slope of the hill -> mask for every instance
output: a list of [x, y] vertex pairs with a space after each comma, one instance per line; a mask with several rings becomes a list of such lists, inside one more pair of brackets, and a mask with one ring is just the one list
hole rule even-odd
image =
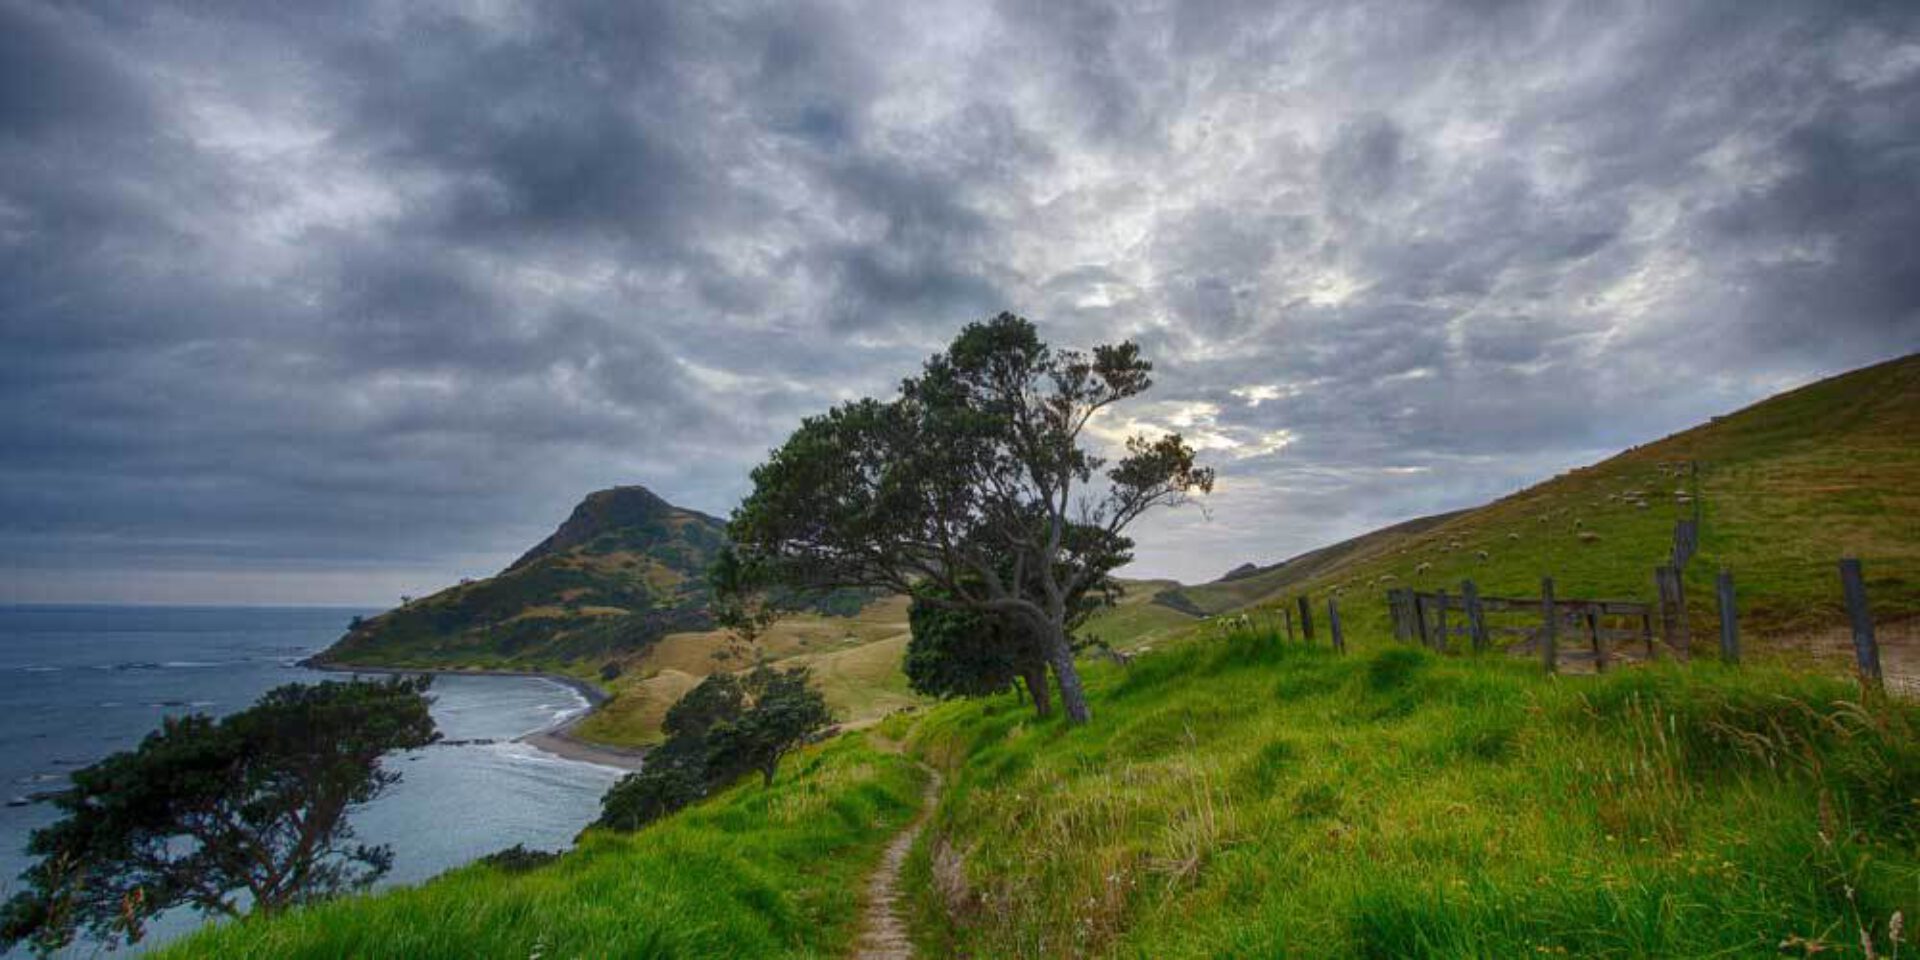
[[1120, 579], [1121, 591], [1111, 606], [1094, 614], [1076, 633], [1081, 639], [1100, 641], [1112, 648], [1122, 650], [1135, 649], [1193, 625], [1203, 615], [1203, 611], [1183, 607], [1176, 601], [1169, 603], [1167, 599], [1183, 589], [1178, 582], [1170, 580], [1136, 580]]
[[462, 583], [364, 620], [317, 659], [330, 664], [511, 669], [540, 669], [575, 665], [641, 647], [670, 632], [708, 626], [706, 569], [723, 543], [723, 523], [709, 515], [673, 506], [640, 486], [624, 486], [590, 494], [555, 533], [496, 576]]
[[1585, 468], [1577, 469], [1483, 507], [1381, 531], [1311, 555], [1328, 562], [1288, 564], [1256, 576], [1180, 590], [1208, 613], [1280, 604], [1302, 592], [1340, 595], [1348, 624], [1385, 617], [1384, 592], [1390, 585], [1453, 590], [1470, 577], [1484, 594], [1537, 596], [1542, 576], [1554, 576], [1559, 596], [1653, 600], [1653, 570], [1670, 557], [1676, 520], [1700, 517], [1699, 549], [1685, 572], [1694, 635], [1714, 630], [1713, 578], [1723, 566], [1735, 575], [1742, 629], [1757, 637], [1806, 637], [1832, 631], [1846, 622], [1835, 566], [1842, 555], [1862, 558], [1875, 617], [1896, 627], [1920, 614], [1920, 371], [1919, 354], [1820, 381]]
[[1193, 613], [1209, 615], [1236, 609], [1341, 568], [1392, 552], [1420, 534], [1435, 528], [1458, 516], [1457, 512], [1418, 518], [1383, 528], [1328, 546], [1316, 549], [1271, 566], [1239, 569], [1218, 581], [1164, 591], [1155, 598], [1160, 604], [1182, 607]]
[[1920, 711], [1835, 679], [1765, 667], [1671, 662], [1601, 675], [1546, 677], [1533, 662], [1486, 656], [1441, 657], [1370, 630], [1354, 630], [1346, 657], [1234, 621], [1156, 647], [1126, 667], [1094, 663], [1086, 671], [1093, 720], [1081, 728], [1041, 719], [1010, 696], [948, 704], [923, 714], [912, 737], [918, 753], [947, 772], [935, 815], [904, 873], [923, 957], [1698, 957], [1895, 955], [1895, 930], [1920, 907]]
[[781, 668], [808, 666], [838, 722], [862, 724], [901, 707], [926, 702], [909, 691], [901, 664], [908, 636], [907, 601], [902, 596], [874, 599], [844, 616], [807, 612], [782, 617], [763, 632], [754, 651], [742, 651], [725, 630], [681, 631], [620, 656], [621, 675], [610, 683], [611, 698], [573, 731], [585, 739], [625, 746], [645, 746], [661, 739], [659, 725], [671, 704], [709, 674], [747, 669], [757, 657]]
[[589, 829], [576, 848], [544, 864], [529, 867], [480, 863], [449, 872], [427, 883], [368, 896], [347, 897], [211, 928], [161, 951], [161, 957], [242, 959], [339, 958], [561, 958], [822, 957], [842, 954], [859, 934], [861, 882], [920, 803], [922, 771], [897, 752], [878, 749], [856, 734], [805, 750], [785, 759], [771, 788], [753, 778], [631, 835]]

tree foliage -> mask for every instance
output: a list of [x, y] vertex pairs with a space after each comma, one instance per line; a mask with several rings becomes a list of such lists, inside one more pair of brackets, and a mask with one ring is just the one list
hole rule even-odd
[[27, 851], [39, 860], [22, 875], [26, 889], [9, 900], [0, 919], [0, 941], [50, 952], [70, 943], [82, 928], [105, 943], [138, 942], [150, 917], [178, 905], [233, 918], [249, 903], [255, 911], [271, 911], [366, 885], [391, 868], [390, 848], [355, 844], [347, 814], [400, 780], [400, 773], [381, 768], [380, 759], [387, 752], [422, 747], [439, 739], [426, 696], [430, 677], [279, 686], [247, 709], [218, 720], [197, 714], [167, 719], [134, 750], [118, 753], [73, 774], [73, 787], [53, 801], [65, 816], [32, 835]]
[[1149, 389], [1151, 366], [1132, 343], [1097, 346], [1089, 353], [1051, 350], [1028, 321], [1006, 313], [965, 328], [946, 350], [927, 361], [920, 376], [904, 381], [897, 399], [847, 402], [807, 421], [753, 473], [754, 489], [731, 517], [729, 537], [774, 579], [817, 587], [875, 587], [922, 596], [926, 603], [1016, 619], [1030, 629], [1057, 678], [1070, 720], [1088, 718], [1067, 633], [1078, 599], [1100, 588], [1132, 555], [1126, 528], [1150, 509], [1184, 503], [1192, 493], [1210, 491], [1214, 477], [1178, 434], [1133, 436], [1112, 466], [1079, 442], [1091, 421], [1112, 405]]
[[717, 674], [709, 676], [672, 706], [662, 723], [668, 739], [648, 753], [643, 769], [618, 781], [603, 798], [598, 826], [631, 831], [692, 803], [750, 771], [757, 771], [771, 785], [782, 757], [832, 721], [823, 696], [810, 685], [810, 676], [804, 666], [783, 670], [761, 665], [743, 676]]

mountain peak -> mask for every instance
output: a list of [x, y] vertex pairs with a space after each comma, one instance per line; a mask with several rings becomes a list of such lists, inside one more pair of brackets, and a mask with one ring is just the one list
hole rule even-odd
[[656, 525], [676, 515], [690, 515], [718, 524], [718, 520], [696, 512], [676, 507], [642, 485], [624, 485], [601, 490], [588, 494], [554, 533], [533, 547], [508, 567], [508, 571], [516, 570], [544, 557], [580, 547], [607, 533]]

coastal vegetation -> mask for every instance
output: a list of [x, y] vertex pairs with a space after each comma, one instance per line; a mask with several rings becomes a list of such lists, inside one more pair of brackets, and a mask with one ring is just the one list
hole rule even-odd
[[648, 753], [645, 768], [624, 778], [606, 793], [598, 826], [631, 831], [683, 807], [750, 772], [759, 772], [764, 786], [772, 786], [781, 758], [832, 722], [823, 697], [811, 684], [806, 668], [777, 669], [763, 665], [743, 675], [722, 673], [709, 676], [667, 711], [663, 724], [668, 739]]
[[570, 852], [540, 864], [476, 863], [416, 887], [340, 899], [295, 911], [220, 925], [178, 942], [159, 954], [163, 958], [221, 957], [230, 960], [331, 960], [342, 957], [436, 960], [547, 957], [685, 958], [693, 957], [836, 956], [845, 952], [858, 934], [861, 881], [877, 862], [887, 842], [915, 814], [925, 775], [916, 763], [862, 734], [851, 734], [805, 750], [790, 759], [791, 773], [767, 787], [752, 781], [721, 791], [704, 802], [631, 833], [589, 828]]
[[387, 872], [393, 860], [389, 848], [356, 844], [348, 814], [400, 780], [400, 773], [380, 765], [383, 754], [426, 746], [439, 738], [425, 695], [431, 678], [394, 677], [386, 680], [290, 684], [271, 690], [252, 706], [217, 720], [200, 713], [168, 718], [135, 749], [117, 753], [72, 774], [72, 787], [53, 798], [63, 818], [33, 834], [27, 852], [39, 858], [23, 877], [27, 886], [0, 910], [0, 944], [26, 944], [45, 954], [67, 946], [82, 932], [100, 944], [138, 943], [153, 916], [179, 906], [217, 917], [268, 914], [366, 886]]

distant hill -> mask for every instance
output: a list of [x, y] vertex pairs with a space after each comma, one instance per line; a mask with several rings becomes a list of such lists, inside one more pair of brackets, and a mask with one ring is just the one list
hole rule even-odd
[[326, 664], [525, 669], [550, 668], [619, 654], [644, 646], [671, 632], [708, 629], [706, 570], [724, 542], [724, 525], [716, 517], [674, 506], [641, 486], [621, 486], [589, 494], [555, 532], [494, 577], [462, 583], [361, 622], [317, 659]]

